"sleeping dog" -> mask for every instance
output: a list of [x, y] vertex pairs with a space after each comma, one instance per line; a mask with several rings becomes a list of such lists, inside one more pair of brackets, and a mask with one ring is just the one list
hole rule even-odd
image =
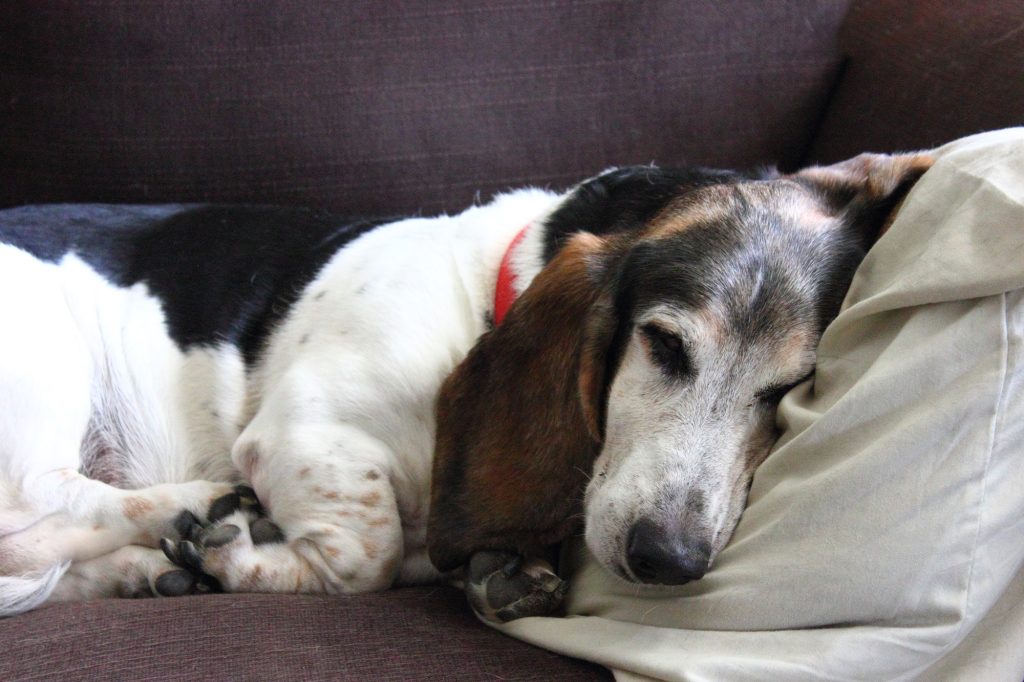
[[0, 211], [0, 614], [16, 614], [49, 600], [227, 591], [347, 593], [459, 578], [480, 616], [499, 621], [553, 610], [566, 587], [543, 559], [551, 547], [582, 528], [589, 550], [609, 572], [635, 583], [682, 584], [707, 572], [740, 518], [752, 474], [775, 440], [775, 408], [786, 390], [812, 376], [817, 340], [838, 309], [853, 273], [895, 204], [932, 162], [927, 154], [869, 155], [788, 175], [635, 167], [608, 171], [562, 194], [533, 189], [513, 192], [454, 216], [349, 224], [323, 212], [271, 207], [62, 205]]

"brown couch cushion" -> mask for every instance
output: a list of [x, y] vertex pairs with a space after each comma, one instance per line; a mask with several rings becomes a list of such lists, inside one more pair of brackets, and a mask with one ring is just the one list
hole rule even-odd
[[36, 611], [0, 621], [0, 680], [100, 681], [105, 680], [333, 680], [532, 680], [537, 682], [612, 679], [609, 673], [600, 667], [559, 656], [506, 637], [479, 623], [469, 612], [461, 593], [447, 587], [392, 590], [382, 594], [330, 597], [251, 595], [216, 595], [170, 599], [113, 600], [46, 606]]
[[106, 0], [84, 3], [55, 0], [5, 0], [0, 7], [0, 205], [50, 201], [149, 202], [195, 200], [278, 202], [320, 205], [346, 213], [383, 214], [460, 209], [498, 189], [532, 183], [562, 187], [615, 163], [650, 162], [745, 166], [768, 161], [796, 162], [804, 150], [838, 66], [837, 32], [847, 3], [833, 0], [792, 0], [769, 3], [735, 0], [557, 2], [445, 0], [426, 4], [391, 1], [231, 0], [225, 2]]
[[841, 33], [843, 50], [850, 58], [808, 159], [830, 163], [868, 150], [880, 152], [928, 148], [977, 132], [1024, 124], [1024, 4], [1019, 0], [989, 0], [973, 3], [958, 3], [945, 0], [861, 0], [855, 3]]

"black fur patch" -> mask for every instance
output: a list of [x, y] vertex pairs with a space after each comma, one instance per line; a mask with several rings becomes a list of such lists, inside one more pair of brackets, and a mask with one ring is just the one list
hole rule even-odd
[[700, 187], [740, 181], [752, 177], [731, 171], [698, 168], [692, 169], [665, 169], [652, 166], [632, 166], [614, 170], [582, 183], [547, 220], [544, 261], [548, 263], [573, 234], [583, 231], [602, 236], [635, 230], [651, 219], [672, 200]]
[[171, 338], [182, 348], [198, 344], [229, 343], [239, 348], [250, 365], [256, 360], [272, 328], [284, 316], [306, 286], [334, 253], [347, 243], [387, 220], [349, 221], [322, 211], [287, 207], [195, 205], [132, 206], [105, 205], [50, 205], [24, 207], [0, 211], [0, 241], [26, 250], [42, 260], [55, 262], [71, 251], [117, 285], [126, 286], [141, 282], [162, 302]]

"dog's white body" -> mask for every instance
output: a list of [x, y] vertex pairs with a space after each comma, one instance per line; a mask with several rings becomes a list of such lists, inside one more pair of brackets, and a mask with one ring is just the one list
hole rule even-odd
[[[235, 563], [226, 588], [277, 591], [359, 591], [438, 577], [424, 553], [436, 399], [441, 383], [485, 330], [499, 264], [515, 234], [558, 202], [558, 194], [524, 189], [454, 216], [404, 220], [379, 227], [341, 248], [306, 288], [272, 334], [259, 364], [248, 371], [239, 350], [228, 344], [179, 349], [168, 334], [160, 303], [141, 283], [126, 289], [113, 285], [73, 254], [56, 263], [43, 262], [12, 246], [0, 245], [0, 450], [0, 577], [0, 615], [29, 609], [47, 598], [70, 599], [132, 592], [173, 567], [155, 546], [182, 508], [202, 516], [211, 501], [240, 481], [251, 481], [272, 517], [287, 533], [288, 543], [257, 546], [244, 542], [222, 559]], [[517, 286], [521, 291], [541, 266], [539, 241], [528, 236], [516, 253]], [[259, 554], [273, 554], [273, 573], [260, 568]]]

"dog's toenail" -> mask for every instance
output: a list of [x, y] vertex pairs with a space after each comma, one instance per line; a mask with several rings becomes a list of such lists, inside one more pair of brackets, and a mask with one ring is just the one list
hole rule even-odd
[[174, 541], [167, 538], [161, 538], [159, 543], [161, 549], [168, 560], [177, 565], [181, 565], [182, 563], [175, 544]]
[[202, 556], [198, 548], [193, 542], [185, 540], [178, 543], [178, 553], [181, 558], [181, 564], [187, 568], [197, 572], [202, 571]]

